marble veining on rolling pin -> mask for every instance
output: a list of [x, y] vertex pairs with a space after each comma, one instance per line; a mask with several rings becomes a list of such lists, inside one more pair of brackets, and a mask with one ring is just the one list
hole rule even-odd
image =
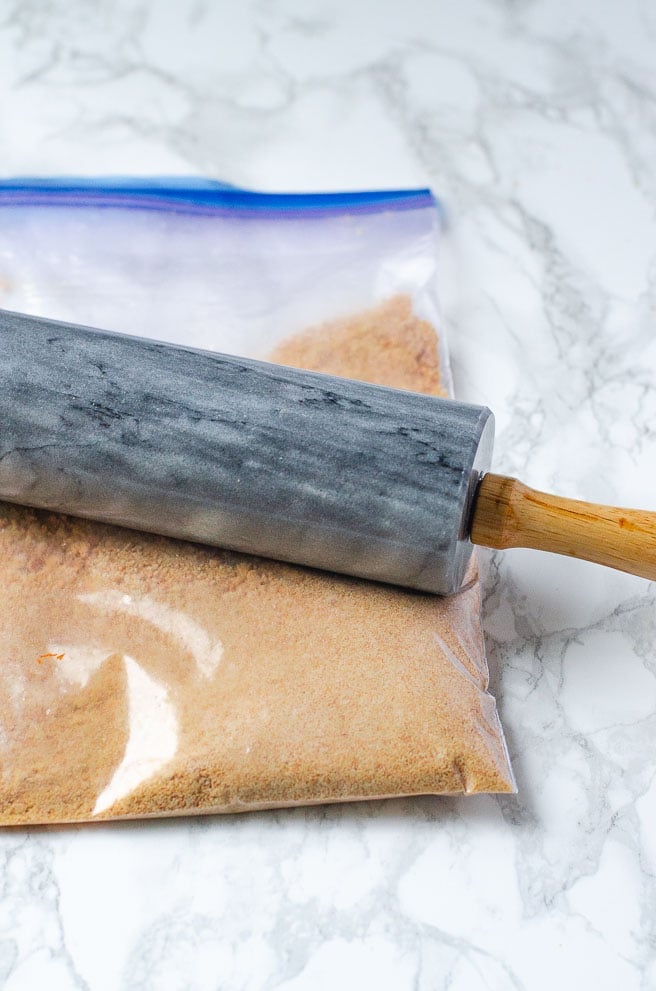
[[[613, 504], [640, 505], [655, 458], [656, 169], [656, 8], [650, 0], [456, 4], [280, 0], [233, 4], [227, 31], [226, 6], [195, 0], [122, 6], [122, 17], [89, 17], [89, 4], [71, 0], [66, 4], [8, 4], [3, 22], [3, 118], [12, 135], [2, 146], [5, 175], [93, 172], [202, 174], [261, 189], [353, 189], [432, 185], [453, 221], [442, 249], [439, 289], [459, 396], [488, 403], [498, 415], [497, 468], [542, 488]], [[310, 991], [323, 984], [349, 991], [360, 973], [379, 991], [568, 991], [585, 986], [601, 991], [648, 991], [656, 985], [656, 707], [656, 587], [574, 560], [516, 551], [497, 555], [487, 582], [486, 640], [520, 790], [519, 797], [416, 800], [156, 825], [4, 834], [1, 859], [0, 983], [13, 991], [50, 985], [92, 991], [147, 991], [168, 986], [229, 991]], [[75, 278], [44, 291], [36, 261], [3, 305], [17, 309], [63, 302], [73, 318], [92, 320], [98, 289]], [[117, 313], [118, 328], [123, 298], [102, 300]], [[4, 263], [16, 248], [1, 237]], [[143, 309], [124, 324], [136, 330]], [[44, 245], [35, 230], [27, 246]], [[155, 315], [169, 304], [152, 300]]]
[[5, 312], [0, 312], [0, 498], [276, 558], [439, 592], [455, 591], [461, 581], [469, 549], [463, 530], [474, 469], [488, 467], [493, 419], [485, 408], [239, 358]]

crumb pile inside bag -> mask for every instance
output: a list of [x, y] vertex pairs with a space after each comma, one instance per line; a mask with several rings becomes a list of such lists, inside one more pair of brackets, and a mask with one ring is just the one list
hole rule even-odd
[[[446, 599], [0, 503], [1, 644], [0, 713], [0, 822], [7, 824], [77, 821], [132, 816], [219, 812], [396, 795], [514, 790], [514, 784], [493, 698], [486, 692], [488, 676], [480, 621], [480, 591], [474, 564], [461, 593]], [[435, 328], [413, 314], [409, 297], [396, 296], [374, 309], [303, 332], [278, 346], [270, 360], [432, 394], [442, 393]]]

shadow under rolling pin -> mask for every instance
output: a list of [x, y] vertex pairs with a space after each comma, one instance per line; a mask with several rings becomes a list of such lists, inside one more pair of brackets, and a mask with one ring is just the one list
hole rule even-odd
[[237, 357], [207, 352], [0, 310], [0, 499], [295, 563], [442, 594], [452, 594], [460, 588], [473, 543], [499, 548], [522, 546], [580, 557], [652, 579], [656, 578], [656, 514], [587, 504], [533, 491], [516, 480], [489, 474], [495, 420], [487, 408]]

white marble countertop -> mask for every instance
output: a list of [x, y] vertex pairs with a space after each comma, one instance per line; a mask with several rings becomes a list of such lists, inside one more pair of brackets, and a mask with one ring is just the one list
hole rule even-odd
[[[656, 505], [656, 7], [649, 2], [467, 0], [463, 2], [353, 0], [143, 3], [126, 2], [28, 4], [0, 1], [0, 170], [4, 175], [74, 173], [196, 173], [268, 190], [431, 186], [447, 205], [451, 221], [442, 259], [442, 297], [458, 395], [489, 404], [498, 414], [497, 468], [564, 495], [628, 505]], [[417, 800], [195, 820], [7, 833], [0, 837], [0, 984], [6, 991], [139, 989], [213, 991], [349, 989], [487, 991], [587, 988], [629, 991], [656, 988], [656, 591], [645, 581], [580, 563], [518, 550], [490, 560], [484, 619], [493, 677], [519, 787], [518, 797]]]

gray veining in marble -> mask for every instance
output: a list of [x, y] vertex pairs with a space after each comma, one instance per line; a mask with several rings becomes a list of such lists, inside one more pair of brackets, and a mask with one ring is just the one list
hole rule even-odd
[[494, 419], [486, 408], [240, 358], [0, 311], [0, 498], [213, 545], [448, 595], [459, 589], [470, 552], [467, 524], [475, 480], [489, 467]]
[[[0, 22], [1, 145], [3, 174], [202, 174], [257, 188], [282, 191], [431, 185], [452, 218], [441, 252], [439, 287], [458, 396], [495, 409], [498, 468], [543, 489], [617, 505], [645, 505], [653, 497], [656, 456], [656, 169], [656, 7], [652, 0], [463, 0], [459, 4], [416, 0], [248, 0], [230, 4], [205, 0], [30, 3], [4, 0]], [[424, 799], [140, 825], [4, 833], [0, 839], [0, 982], [7, 991], [53, 988], [106, 991], [313, 991], [323, 987], [385, 991], [654, 991], [656, 976], [656, 585], [585, 563], [518, 549], [493, 557], [486, 577], [485, 630], [492, 675], [519, 787], [519, 796]], [[56, 259], [29, 257], [45, 237], [32, 228], [16, 273], [17, 246], [0, 224], [0, 306], [139, 331], [172, 316], [168, 299], [135, 309], [111, 282], [111, 321], [74, 236], [57, 247]], [[137, 265], [132, 289], [144, 293]]]

